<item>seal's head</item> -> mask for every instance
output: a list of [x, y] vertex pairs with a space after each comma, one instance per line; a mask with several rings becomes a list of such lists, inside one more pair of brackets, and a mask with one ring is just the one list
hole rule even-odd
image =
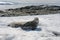
[[34, 22], [39, 23], [39, 21], [38, 17], [35, 17], [33, 21], [36, 21]]

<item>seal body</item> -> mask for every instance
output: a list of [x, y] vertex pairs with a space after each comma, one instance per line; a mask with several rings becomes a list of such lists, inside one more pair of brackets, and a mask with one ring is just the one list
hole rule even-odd
[[7, 25], [13, 28], [17, 28], [21, 26], [24, 26], [22, 25], [26, 23], [24, 22], [13, 22]]
[[22, 26], [21, 27], [22, 29], [27, 30], [27, 29], [31, 30], [35, 30], [37, 28], [39, 21], [39, 20], [40, 19], [36, 18], [32, 21], [27, 22]]
[[40, 20], [36, 17], [35, 19], [34, 17], [34, 20], [23, 23], [21, 22], [13, 22], [8, 25], [9, 26], [13, 27], [14, 28], [22, 27], [21, 28], [21, 29], [26, 30], [35, 30], [37, 28], [39, 21]]

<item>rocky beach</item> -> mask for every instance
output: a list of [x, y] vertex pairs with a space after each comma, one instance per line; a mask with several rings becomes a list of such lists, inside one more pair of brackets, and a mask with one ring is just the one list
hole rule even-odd
[[0, 17], [6, 17], [17, 16], [21, 16], [34, 15], [42, 15], [53, 14], [60, 13], [60, 6], [52, 5], [36, 5], [38, 6], [34, 5], [30, 5], [32, 6], [28, 6], [17, 8], [12, 8], [8, 9], [0, 10]]

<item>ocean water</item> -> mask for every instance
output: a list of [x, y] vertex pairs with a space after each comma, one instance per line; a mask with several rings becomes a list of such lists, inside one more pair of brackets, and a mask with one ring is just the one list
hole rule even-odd
[[50, 0], [52, 1], [48, 0], [42, 0], [44, 1], [40, 0], [0, 0], [0, 10], [8, 9], [11, 8], [15, 8], [27, 6], [34, 5], [39, 5], [43, 4], [52, 5], [59, 5], [60, 7], [59, 3], [60, 5], [60, 1], [58, 0]]
[[0, 2], [0, 10], [2, 10], [12, 8], [18, 8], [26, 6], [35, 5], [40, 5], [42, 4], [36, 3], [17, 3], [17, 4], [9, 2], [8, 3], [6, 2]]

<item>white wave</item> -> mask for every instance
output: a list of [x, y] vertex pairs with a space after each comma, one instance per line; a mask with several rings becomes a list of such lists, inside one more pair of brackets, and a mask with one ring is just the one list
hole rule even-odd
[[0, 5], [12, 5], [17, 3], [11, 2], [0, 2]]

